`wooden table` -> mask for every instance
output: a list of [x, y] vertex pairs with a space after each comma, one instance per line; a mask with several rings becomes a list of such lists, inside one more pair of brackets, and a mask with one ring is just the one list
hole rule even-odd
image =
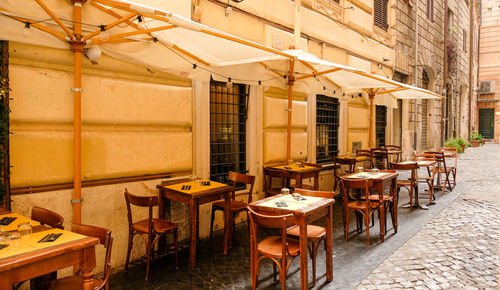
[[[415, 191], [415, 204], [413, 204], [413, 208], [423, 209], [424, 210], [428, 210], [428, 207], [425, 205], [421, 205], [419, 202], [419, 189], [418, 176], [418, 172], [416, 172], [415, 175], [416, 179], [417, 179]], [[428, 168], [436, 164], [436, 161], [432, 161], [428, 160], [430, 161], [417, 161], [417, 167], [420, 168], [424, 167]], [[416, 161], [407, 161], [405, 162], [399, 162], [399, 164], [407, 164]], [[411, 207], [410, 206], [410, 203], [406, 204], [401, 207], [407, 208]], [[430, 173], [429, 171], [429, 175], [430, 177]], [[428, 204], [432, 204], [434, 203], [430, 203]]]
[[[317, 200], [307, 204], [299, 208], [288, 208], [272, 206], [273, 202], [269, 203], [269, 201], [282, 198], [282, 195], [277, 195], [251, 203], [250, 206], [259, 212], [286, 214], [293, 213], [299, 227], [300, 237], [299, 236], [300, 250], [301, 287], [301, 289], [308, 289], [308, 255], [307, 226], [308, 223], [324, 216], [326, 220], [325, 224], [326, 232], [326, 281], [333, 281], [333, 260], [332, 219], [332, 210], [335, 200], [326, 198], [313, 198]], [[290, 198], [289, 194], [287, 197]]]
[[[396, 186], [398, 174], [397, 172], [382, 172], [384, 171], [373, 174], [365, 174], [370, 172], [361, 172], [362, 176], [359, 176], [359, 178], [369, 178], [373, 180], [373, 187], [371, 187], [381, 194], [384, 193], [386, 187], [390, 186], [391, 190], [391, 196], [392, 194], [394, 199], [393, 204], [394, 217], [393, 224], [395, 232], [397, 232], [398, 225], [397, 220], [397, 195], [395, 194], [396, 190]], [[354, 173], [343, 176], [346, 178], [356, 178], [361, 173]], [[381, 229], [381, 239], [383, 242], [385, 234], [385, 230], [383, 226]]]
[[[190, 213], [190, 244], [189, 267], [192, 270], [196, 265], [196, 246], [198, 238], [199, 205], [222, 199], [225, 199], [224, 222], [224, 255], [226, 255], [231, 244], [232, 218], [230, 208], [231, 193], [234, 187], [221, 183], [210, 181], [210, 186], [204, 186], [198, 181], [181, 181], [177, 183], [173, 183], [157, 186], [160, 192], [159, 207], [159, 214], [160, 218], [165, 218], [165, 212], [164, 199], [173, 200], [188, 205]], [[182, 190], [182, 185], [189, 185], [193, 189], [187, 190]]]
[[73, 266], [77, 269], [81, 269], [83, 280], [82, 289], [93, 289], [93, 270], [96, 266], [95, 251], [95, 245], [99, 244], [99, 239], [92, 237], [87, 237], [79, 235], [70, 241], [66, 242], [62, 239], [60, 244], [49, 245], [44, 248], [36, 248], [30, 246], [30, 241], [53, 231], [62, 232], [63, 234], [60, 239], [66, 234], [77, 235], [77, 234], [57, 229], [52, 229], [41, 226], [33, 226], [33, 232], [30, 236], [22, 237], [20, 246], [18, 250], [13, 250], [13, 255], [8, 255], [9, 247], [0, 250], [1, 255], [0, 262], [0, 289], [12, 289], [12, 285], [24, 281], [53, 272], [66, 267]]
[[312, 188], [314, 190], [319, 190], [319, 174], [323, 168], [319, 165], [307, 164], [299, 165], [295, 163], [294, 164], [284, 165], [280, 165], [272, 166], [271, 168], [283, 170], [287, 170], [291, 176], [288, 178], [296, 180], [295, 187], [302, 188], [302, 180], [304, 179], [314, 177], [314, 184]]

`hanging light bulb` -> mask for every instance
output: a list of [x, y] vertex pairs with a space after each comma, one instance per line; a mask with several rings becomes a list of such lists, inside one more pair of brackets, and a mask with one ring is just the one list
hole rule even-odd
[[138, 24], [137, 22], [138, 27], [142, 30], [146, 29], [146, 24], [144, 19], [142, 15], [138, 15], [137, 18]]
[[93, 63], [95, 63], [97, 59], [99, 59], [102, 53], [102, 51], [100, 47], [98, 46], [93, 46], [87, 49], [85, 54], [89, 60]]
[[232, 8], [231, 6], [227, 6], [225, 10], [225, 16], [228, 17], [232, 12]]
[[30, 22], [26, 21], [28, 22], [25, 22], [25, 25], [23, 29], [23, 34], [26, 38], [30, 38], [33, 34], [33, 31], [31, 29], [30, 24], [31, 26]]
[[109, 32], [105, 30], [105, 25], [100, 25], [100, 28], [101, 32], [99, 33], [99, 37], [102, 41], [106, 41], [109, 40], [110, 36]]
[[230, 90], [234, 87], [233, 86], [232, 80], [229, 76], [227, 83], [226, 84], [227, 89]]

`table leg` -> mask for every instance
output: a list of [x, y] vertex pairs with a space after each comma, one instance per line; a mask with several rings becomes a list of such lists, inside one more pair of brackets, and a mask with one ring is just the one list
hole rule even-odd
[[301, 174], [297, 174], [295, 179], [296, 183], [295, 184], [295, 188], [301, 188], [302, 186], [302, 176]]
[[[159, 197], [158, 202], [159, 200], [158, 218], [160, 219], [164, 219], [165, 217], [165, 202], [163, 196], [163, 192], [160, 188], [159, 193]], [[166, 235], [164, 235], [159, 239], [158, 244], [158, 249], [160, 253], [164, 253], [166, 248]]]
[[196, 200], [194, 199], [190, 199], [189, 201], [190, 217], [190, 245], [189, 264], [189, 268], [192, 269], [196, 266], [196, 253], [197, 237], [197, 233], [198, 223], [197, 225], [198, 217], [198, 205]]
[[226, 191], [225, 196], [224, 225], [224, 248], [223, 252], [226, 256], [231, 243], [232, 225], [232, 214], [230, 210], [230, 208], [231, 192], [227, 192]]
[[93, 269], [94, 269], [96, 265], [95, 254], [95, 247], [94, 246], [87, 248], [83, 249], [83, 259], [80, 263], [80, 268], [82, 271], [82, 289], [87, 290], [89, 290], [94, 289], [93, 280]]
[[308, 255], [307, 226], [304, 215], [299, 218], [299, 229], [300, 235], [299, 233], [300, 253], [300, 262], [301, 282], [301, 289], [308, 289]]
[[332, 281], [333, 279], [333, 236], [332, 238], [333, 232], [332, 226], [333, 224], [333, 217], [332, 206], [328, 206], [328, 212], [326, 216], [325, 226], [326, 228], [326, 280], [328, 281]]
[[314, 177], [314, 190], [319, 190], [319, 173], [317, 173]]
[[0, 289], [13, 289], [13, 286], [11, 280], [10, 273], [8, 272], [4, 272], [0, 273]]

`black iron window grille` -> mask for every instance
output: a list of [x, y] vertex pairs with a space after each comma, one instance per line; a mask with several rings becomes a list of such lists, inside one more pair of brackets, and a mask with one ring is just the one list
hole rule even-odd
[[316, 163], [319, 164], [329, 163], [333, 162], [332, 157], [338, 155], [338, 138], [339, 116], [339, 104], [338, 99], [329, 97], [324, 95], [317, 95], [316, 102]]
[[[242, 173], [246, 173], [246, 121], [248, 94], [245, 85], [238, 84], [228, 85], [223, 82], [218, 82], [212, 80], [210, 84], [210, 180], [228, 184], [228, 175], [229, 171], [233, 171]], [[237, 186], [238, 189], [243, 189], [245, 186]]]
[[386, 126], [387, 122], [386, 117], [387, 108], [384, 106], [378, 106], [377, 104], [376, 109], [376, 146], [380, 148], [381, 146], [385, 146], [386, 134]]

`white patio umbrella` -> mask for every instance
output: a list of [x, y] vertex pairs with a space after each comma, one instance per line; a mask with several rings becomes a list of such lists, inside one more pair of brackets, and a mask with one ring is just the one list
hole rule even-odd
[[[74, 54], [74, 85], [72, 90], [74, 97], [74, 222], [81, 222], [81, 135], [82, 57], [84, 53], [90, 60], [96, 60], [102, 52], [116, 58], [185, 77], [197, 78], [207, 81], [213, 73], [210, 69], [220, 63], [237, 63], [241, 60], [267, 58], [277, 55], [286, 58], [294, 58], [282, 52], [217, 30], [166, 11], [122, 0], [1, 0], [0, 5], [0, 39], [62, 49], [70, 49]], [[255, 83], [268, 81], [260, 78]], [[251, 81], [246, 77], [245, 82]]]

